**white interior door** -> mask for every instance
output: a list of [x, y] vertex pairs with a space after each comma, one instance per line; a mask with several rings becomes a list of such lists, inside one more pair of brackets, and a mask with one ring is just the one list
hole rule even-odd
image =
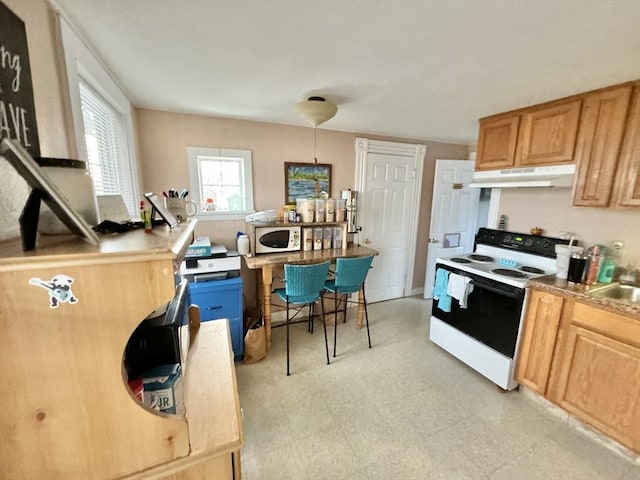
[[413, 271], [419, 204], [418, 197], [421, 187], [422, 169], [425, 147], [421, 145], [415, 145], [356, 139], [357, 161], [356, 174], [359, 193], [358, 204], [358, 223], [361, 227], [360, 244], [378, 250], [379, 254], [374, 260], [374, 266], [368, 275], [366, 285], [367, 302], [373, 302], [387, 300], [404, 296], [410, 287]]
[[476, 226], [480, 189], [468, 187], [473, 175], [474, 162], [466, 160], [436, 160], [431, 218], [429, 233], [425, 279], [424, 298], [431, 298], [433, 290], [435, 273], [435, 264], [438, 257], [448, 256], [472, 251]]

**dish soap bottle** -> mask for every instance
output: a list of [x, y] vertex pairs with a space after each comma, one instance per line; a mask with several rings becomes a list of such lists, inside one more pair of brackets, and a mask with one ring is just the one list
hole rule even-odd
[[602, 263], [599, 270], [597, 281], [601, 283], [611, 283], [613, 278], [616, 265], [614, 258], [610, 257], [605, 257], [605, 259]]

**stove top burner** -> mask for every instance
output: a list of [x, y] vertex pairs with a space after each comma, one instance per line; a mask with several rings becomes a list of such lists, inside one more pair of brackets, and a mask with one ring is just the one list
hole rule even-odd
[[545, 271], [541, 269], [536, 267], [527, 266], [523, 266], [518, 269], [524, 272], [535, 274], [542, 274], [546, 273]]
[[458, 263], [467, 264], [472, 262], [468, 259], [459, 257], [453, 257], [455, 258], [451, 258], [451, 261]]
[[522, 272], [516, 270], [501, 268], [495, 268], [497, 269], [492, 269], [491, 272], [497, 274], [506, 276], [514, 278], [528, 278], [527, 275]]
[[486, 255], [473, 254], [469, 254], [467, 258], [474, 261], [482, 263], [492, 263], [496, 260], [494, 258]]

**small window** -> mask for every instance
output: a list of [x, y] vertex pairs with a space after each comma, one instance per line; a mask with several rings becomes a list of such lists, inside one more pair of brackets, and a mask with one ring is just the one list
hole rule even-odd
[[246, 150], [237, 150], [212, 148], [188, 147], [188, 155], [191, 190], [191, 197], [198, 207], [198, 218], [242, 219], [248, 214], [254, 212], [253, 201], [253, 191], [251, 161], [251, 152]]

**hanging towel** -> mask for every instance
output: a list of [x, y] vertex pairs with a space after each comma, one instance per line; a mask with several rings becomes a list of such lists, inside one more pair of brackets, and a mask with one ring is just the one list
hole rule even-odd
[[467, 297], [473, 290], [473, 285], [472, 280], [468, 277], [452, 273], [449, 276], [447, 288], [447, 294], [458, 300], [461, 308], [467, 308]]
[[448, 295], [447, 290], [449, 275], [449, 271], [441, 268], [437, 268], [433, 292], [433, 296], [434, 300], [438, 300], [438, 308], [446, 313], [451, 311], [452, 298]]

